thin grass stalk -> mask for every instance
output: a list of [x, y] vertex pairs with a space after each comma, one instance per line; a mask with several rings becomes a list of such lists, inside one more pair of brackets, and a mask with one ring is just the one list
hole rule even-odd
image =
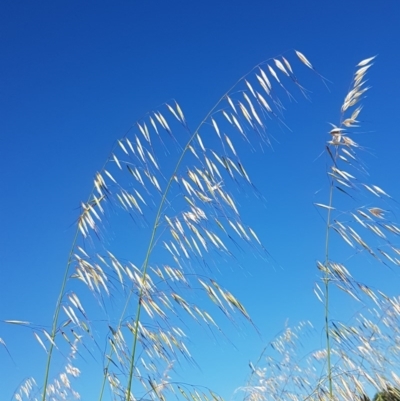
[[46, 390], [49, 378], [50, 368], [52, 358], [52, 354], [54, 349], [54, 342], [57, 330], [58, 321], [61, 305], [65, 290], [68, 279], [69, 270], [72, 260], [73, 253], [75, 246], [79, 234], [79, 230], [77, 227], [74, 237], [72, 246], [69, 255], [68, 260], [63, 279], [60, 292], [58, 298], [55, 312], [52, 325], [52, 330], [50, 335], [52, 340], [50, 343], [47, 360], [46, 362], [45, 375], [43, 385], [42, 401], [46, 401]]
[[[170, 177], [158, 208], [153, 227], [143, 266], [143, 271], [142, 278], [144, 282], [146, 279], [149, 262], [159, 224], [161, 213], [173, 181], [187, 151], [198, 133], [198, 132], [203, 125], [222, 101], [247, 74], [235, 83], [218, 101], [208, 113], [191, 136], [181, 154], [175, 167], [173, 172]], [[130, 400], [134, 365], [134, 360], [136, 352], [138, 333], [138, 322], [139, 324], [142, 306], [141, 302], [143, 294], [143, 286], [139, 293], [137, 309], [134, 327], [135, 331], [133, 340], [129, 375], [128, 380], [128, 384], [126, 392], [126, 396], [128, 401]], [[122, 323], [123, 317], [130, 300], [133, 291], [130, 291], [125, 304], [117, 327], [120, 328]], [[99, 397], [99, 401], [101, 401], [103, 397], [106, 377], [105, 373]], [[107, 374], [108, 367], [110, 363], [110, 358], [104, 370]], [[113, 352], [111, 348], [111, 356]]]
[[[50, 342], [47, 360], [46, 361], [45, 375], [43, 385], [42, 401], [46, 401], [46, 389], [48, 384], [50, 372], [51, 361], [55, 343], [55, 337], [56, 337], [58, 321], [61, 308], [62, 302], [64, 296], [69, 274], [72, 261], [73, 254], [79, 235], [80, 230], [78, 226], [77, 226], [69, 253], [68, 260], [62, 282], [61, 287], [57, 301], [52, 324], [52, 328], [50, 336], [52, 341]], [[94, 186], [88, 198], [89, 202], [94, 191]], [[106, 161], [100, 171], [104, 171], [107, 161]], [[127, 131], [128, 133], [132, 127]]]
[[[329, 199], [327, 217], [326, 230], [325, 253], [325, 271], [323, 280], [325, 285], [325, 306], [324, 310], [325, 318], [325, 332], [326, 338], [327, 360], [327, 370], [329, 390], [329, 394], [330, 400], [333, 400], [333, 389], [332, 376], [331, 347], [329, 323], [329, 284], [330, 280], [329, 273], [329, 256], [330, 234], [330, 227], [331, 215], [333, 199], [333, 191], [334, 187], [333, 178], [330, 178], [330, 184]], [[337, 154], [336, 152], [334, 162], [336, 162]]]
[[[265, 368], [256, 370], [251, 363], [252, 375], [257, 377], [256, 385], [243, 388], [248, 392], [246, 398], [252, 401], [281, 400], [369, 400], [365, 393], [371, 386], [382, 395], [389, 389], [400, 386], [398, 374], [399, 327], [398, 320], [400, 313], [399, 298], [387, 296], [382, 292], [354, 278], [344, 265], [331, 260], [331, 231], [337, 232], [344, 241], [359, 253], [366, 253], [385, 266], [390, 267], [388, 261], [399, 267], [400, 249], [396, 248], [400, 231], [397, 224], [391, 223], [384, 215], [392, 212], [384, 198], [394, 199], [378, 186], [364, 183], [353, 175], [355, 170], [366, 172], [365, 168], [356, 157], [356, 151], [362, 147], [350, 138], [347, 129], [359, 126], [357, 118], [363, 106], [353, 108], [350, 116], [345, 119], [344, 112], [356, 105], [361, 100], [361, 96], [367, 89], [360, 89], [366, 70], [372, 65], [373, 56], [360, 62], [352, 84], [342, 106], [342, 114], [339, 126], [333, 125], [333, 129], [329, 132], [331, 139], [326, 147], [330, 160], [328, 164], [328, 198], [324, 204], [315, 204], [327, 210], [326, 218], [325, 255], [324, 262], [318, 264], [318, 268], [322, 271], [320, 277], [324, 291], [317, 285], [316, 295], [324, 306], [325, 347], [315, 350], [305, 362], [306, 366], [292, 359], [290, 338], [277, 341], [278, 347], [273, 347], [273, 352], [278, 352], [282, 360], [267, 356]], [[330, 293], [332, 284], [357, 301], [363, 303], [363, 312], [357, 312], [353, 317], [357, 324], [351, 325], [333, 322], [330, 316]], [[356, 201], [350, 191], [364, 192], [369, 198], [374, 195], [375, 201], [347, 212], [335, 210], [333, 206], [333, 193], [336, 189]], [[369, 231], [364, 241], [358, 233], [360, 226]], [[354, 217], [342, 222], [335, 218], [335, 214], [340, 216], [344, 214]], [[372, 246], [368, 245], [371, 239], [368, 234], [377, 236], [378, 242]], [[397, 240], [388, 239], [390, 232], [397, 236]], [[394, 252], [394, 257], [384, 250], [385, 246]], [[315, 366], [321, 362], [321, 370]], [[384, 203], [385, 207], [380, 207], [380, 202]], [[266, 347], [256, 364], [260, 361]], [[335, 195], [335, 204], [339, 201]], [[380, 254], [386, 259], [382, 260]]]
[[[216, 103], [201, 122], [191, 136], [181, 154], [168, 182], [159, 206], [153, 227], [143, 266], [143, 273], [142, 278], [144, 282], [146, 279], [148, 266], [155, 238], [159, 225], [162, 210], [174, 178], [191, 144], [197, 135], [200, 129], [218, 106], [223, 100], [236, 86], [240, 82], [252, 71], [257, 67], [254, 67], [250, 72], [238, 80]], [[130, 401], [134, 365], [134, 361], [136, 350], [138, 334], [138, 327], [142, 306], [141, 301], [143, 293], [143, 287], [141, 287], [138, 300], [137, 311], [135, 321], [135, 331], [133, 341], [130, 367], [127, 390], [126, 393], [126, 400]], [[126, 304], [127, 305], [129, 301], [129, 296]]]

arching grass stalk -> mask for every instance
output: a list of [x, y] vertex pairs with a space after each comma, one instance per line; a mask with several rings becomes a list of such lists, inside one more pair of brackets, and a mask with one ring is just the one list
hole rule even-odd
[[[151, 235], [144, 262], [142, 266], [142, 283], [146, 281], [150, 258], [155, 241], [157, 231], [160, 225], [161, 214], [163, 209], [172, 184], [175, 179], [182, 162], [186, 154], [194, 140], [199, 135], [199, 131], [202, 127], [218, 108], [224, 99], [228, 98], [229, 95], [238, 84], [244, 81], [247, 76], [266, 62], [265, 61], [256, 65], [247, 73], [243, 76], [224, 94], [212, 108], [191, 135], [181, 154], [169, 179], [165, 190], [162, 196], [154, 222]], [[130, 365], [127, 388], [126, 389], [126, 400], [130, 401], [134, 367], [135, 369], [135, 360], [138, 338], [138, 329], [142, 307], [142, 301], [144, 286], [140, 288], [134, 325], [134, 331], [131, 355], [130, 356]], [[312, 69], [313, 68], [306, 58], [300, 53], [295, 51], [302, 62]], [[278, 68], [288, 76], [290, 75], [282, 64], [275, 59], [274, 60]], [[291, 77], [302, 92], [305, 96], [304, 90], [297, 81], [296, 77]], [[190, 132], [186, 122], [182, 121], [184, 128]], [[246, 80], [249, 90], [254, 93], [252, 88]], [[129, 301], [131, 293], [126, 302], [126, 306]], [[270, 71], [274, 70], [269, 66]], [[272, 111], [270, 110], [267, 104], [267, 110]], [[257, 115], [253, 108], [255, 116]], [[240, 126], [237, 126], [240, 132]], [[286, 64], [290, 66], [286, 60]]]
[[[55, 345], [55, 340], [58, 329], [58, 325], [59, 317], [63, 299], [65, 294], [67, 284], [71, 266], [73, 259], [73, 255], [80, 233], [79, 226], [77, 226], [73, 239], [69, 254], [68, 259], [63, 278], [60, 291], [58, 297], [54, 314], [50, 336], [51, 340], [48, 351], [45, 369], [45, 373], [43, 383], [42, 401], [46, 401], [46, 391], [49, 379], [51, 363], [54, 349]], [[93, 187], [88, 198], [88, 203], [94, 194], [95, 187]], [[104, 170], [108, 160], [107, 160], [100, 171]], [[133, 127], [132, 125], [126, 133], [126, 136]], [[113, 151], [116, 145], [115, 144], [112, 150]]]
[[[142, 282], [145, 282], [150, 258], [160, 221], [162, 211], [170, 189], [172, 184], [184, 158], [190, 146], [198, 134], [200, 129], [217, 108], [220, 104], [233, 89], [248, 75], [256, 68], [258, 67], [258, 65], [255, 67], [236, 82], [218, 101], [207, 114], [193, 133], [187, 143], [180, 156], [168, 182], [159, 205], [153, 226], [152, 231], [143, 266]], [[141, 302], [143, 294], [143, 290], [144, 286], [142, 286], [139, 294], [134, 327], [134, 332], [130, 365], [126, 395], [126, 400], [130, 401], [134, 366], [138, 336], [138, 327], [142, 306]], [[125, 308], [129, 302], [130, 297], [128, 297]]]
[[[190, 137], [183, 150], [168, 181], [166, 188], [162, 196], [154, 221], [150, 238], [142, 268], [142, 282], [145, 282], [147, 275], [150, 258], [155, 241], [158, 228], [160, 224], [161, 214], [163, 209], [172, 184], [175, 178], [183, 160], [188, 150], [198, 134], [201, 128], [216, 110], [224, 99], [232, 92], [234, 88], [256, 69], [266, 62], [266, 60], [256, 65], [247, 73], [240, 78], [216, 103], [201, 122], [193, 133], [191, 133], [186, 123], [184, 128], [190, 133]], [[139, 293], [134, 324], [134, 332], [132, 346], [132, 350], [130, 358], [130, 365], [128, 379], [128, 383], [126, 391], [126, 400], [130, 400], [135, 359], [138, 337], [138, 329], [142, 308], [143, 286], [139, 289]], [[110, 356], [104, 370], [103, 380], [99, 397], [99, 401], [103, 399], [105, 385], [107, 377], [108, 368], [111, 362], [111, 356], [114, 351], [111, 347]], [[132, 288], [127, 297], [117, 328], [119, 330], [124, 319], [124, 315], [134, 291]]]
[[[67, 263], [62, 282], [61, 287], [57, 301], [53, 319], [51, 333], [50, 332], [51, 341], [49, 346], [47, 359], [46, 362], [45, 373], [43, 385], [42, 401], [46, 401], [46, 390], [48, 383], [49, 379], [51, 362], [55, 344], [55, 339], [58, 329], [58, 325], [59, 317], [63, 299], [65, 293], [71, 266], [73, 259], [73, 254], [79, 237], [80, 231], [79, 227], [77, 226], [73, 239], [69, 254]], [[91, 199], [95, 189], [95, 187], [93, 187], [88, 198], [88, 203], [90, 199]], [[107, 160], [100, 171], [104, 170], [108, 160]], [[132, 128], [132, 127], [126, 132], [128, 133]], [[112, 150], [116, 147], [114, 146]]]
[[[187, 151], [198, 133], [200, 129], [222, 101], [235, 87], [246, 76], [257, 67], [254, 67], [251, 71], [236, 82], [218, 101], [205, 117], [191, 136], [181, 154], [175, 167], [173, 172], [170, 177], [160, 202], [154, 222], [143, 266], [142, 278], [143, 282], [146, 280], [147, 272], [150, 258], [160, 221], [162, 211], [171, 186]], [[138, 300], [134, 325], [134, 332], [131, 357], [130, 362], [130, 367], [128, 379], [128, 384], [126, 392], [127, 400], [130, 400], [133, 375], [134, 366], [134, 362], [136, 351], [138, 335], [138, 324], [139, 324], [142, 307], [141, 301], [143, 296], [143, 285], [140, 290]], [[121, 327], [125, 312], [132, 296], [134, 290], [131, 290], [126, 300], [117, 328]], [[102, 384], [99, 399], [101, 401], [104, 393], [104, 389], [107, 376], [106, 377], [111, 358], [110, 357], [105, 368], [105, 373]], [[111, 349], [111, 356], [114, 350]]]

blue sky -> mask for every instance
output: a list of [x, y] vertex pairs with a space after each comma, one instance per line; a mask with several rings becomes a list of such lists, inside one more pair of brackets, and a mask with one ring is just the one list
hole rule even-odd
[[[299, 98], [299, 104], [289, 103], [284, 117], [292, 132], [277, 129], [273, 134], [278, 139], [273, 152], [245, 153], [244, 159], [254, 181], [267, 200], [264, 204], [249, 196], [241, 198], [244, 219], [257, 231], [276, 261], [276, 269], [257, 258], [245, 256], [241, 262], [245, 269], [226, 268], [221, 280], [245, 304], [260, 332], [260, 336], [248, 325], [226, 326], [227, 334], [236, 349], [225, 340], [193, 332], [193, 350], [202, 369], [189, 371], [186, 380], [209, 386], [229, 398], [236, 387], [243, 385], [249, 373], [248, 362], [257, 358], [266, 342], [283, 328], [286, 320], [293, 324], [303, 319], [313, 319], [318, 333], [322, 325], [321, 308], [312, 291], [317, 275], [315, 260], [323, 258], [324, 222], [314, 205], [317, 191], [326, 187], [325, 169], [326, 159], [319, 157], [324, 148], [330, 122], [338, 122], [342, 100], [347, 92], [356, 63], [370, 56], [379, 55], [369, 75], [371, 90], [364, 102], [361, 133], [356, 139], [366, 147], [363, 159], [371, 171], [371, 178], [399, 200], [399, 131], [400, 55], [398, 51], [400, 10], [399, 2], [345, 1], [206, 1], [199, 2], [175, 1], [76, 2], [24, 1], [3, 2], [0, 7], [1, 88], [0, 93], [0, 159], [2, 175], [0, 254], [0, 320], [11, 319], [27, 320], [46, 326], [50, 324], [65, 265], [73, 238], [80, 204], [90, 193], [94, 175], [102, 166], [115, 142], [133, 123], [147, 112], [172, 99], [179, 101], [191, 128], [195, 126], [234, 82], [257, 63], [286, 51], [296, 49], [306, 54], [319, 71], [332, 82], [328, 90], [316, 76], [304, 71], [305, 86], [311, 90], [311, 103]], [[29, 329], [1, 324], [0, 333], [14, 358], [15, 364], [1, 348], [0, 385], [2, 397], [8, 399], [22, 378], [35, 374], [40, 382], [44, 368], [43, 353]], [[395, 271], [375, 276], [374, 268], [365, 267], [367, 278], [386, 286], [389, 278], [398, 278]], [[80, 387], [85, 399], [90, 399], [92, 389]], [[343, 306], [339, 303], [334, 311], [340, 315]], [[396, 292], [396, 285], [391, 285], [387, 291]]]

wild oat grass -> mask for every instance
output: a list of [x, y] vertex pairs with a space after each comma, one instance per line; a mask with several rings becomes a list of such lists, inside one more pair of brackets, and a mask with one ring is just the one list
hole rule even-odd
[[[326, 211], [326, 235], [325, 258], [323, 262], [317, 262], [317, 267], [321, 273], [320, 283], [316, 283], [315, 294], [324, 305], [325, 317], [325, 346], [301, 358], [301, 352], [295, 351], [294, 344], [301, 326], [288, 330], [271, 344], [274, 353], [278, 353], [278, 357], [265, 356], [254, 369], [248, 385], [243, 388], [247, 398], [255, 400], [326, 400], [344, 400], [367, 399], [366, 394], [376, 393], [400, 386], [399, 367], [399, 327], [400, 298], [386, 295], [372, 284], [353, 277], [350, 266], [354, 267], [354, 260], [361, 255], [367, 255], [382, 268], [400, 265], [399, 249], [396, 244], [400, 229], [391, 219], [394, 200], [379, 186], [369, 182], [365, 167], [361, 161], [362, 145], [353, 140], [351, 133], [359, 127], [360, 101], [368, 89], [365, 76], [375, 57], [371, 57], [360, 62], [357, 66], [351, 87], [341, 107], [341, 119], [337, 125], [333, 125], [327, 141], [326, 152], [330, 160], [328, 172], [329, 186], [325, 202], [314, 204]], [[356, 315], [350, 323], [331, 319], [330, 311], [330, 292], [336, 288], [348, 297], [348, 304], [353, 300], [359, 303], [361, 312]], [[334, 232], [351, 249], [350, 258], [345, 263], [334, 261], [331, 250], [332, 236]]]
[[[92, 194], [81, 205], [75, 236], [65, 270], [52, 324], [49, 330], [32, 327], [36, 340], [48, 355], [42, 381], [37, 378], [26, 380], [15, 394], [16, 400], [33, 399], [49, 400], [80, 398], [72, 383], [79, 379], [80, 372], [74, 365], [77, 358], [92, 357], [100, 359], [102, 376], [99, 381], [98, 400], [110, 399], [135, 400], [146, 398], [163, 400], [171, 396], [194, 401], [221, 400], [212, 390], [177, 383], [172, 377], [181, 360], [193, 363], [187, 340], [186, 320], [195, 321], [216, 335], [220, 335], [220, 313], [230, 320], [241, 318], [254, 325], [244, 305], [213, 274], [214, 258], [235, 260], [235, 249], [246, 248], [268, 262], [270, 256], [254, 229], [243, 221], [232, 188], [260, 195], [240, 157], [240, 149], [245, 145], [252, 149], [271, 146], [268, 125], [273, 124], [284, 125], [282, 114], [285, 103], [294, 99], [296, 93], [307, 99], [308, 92], [298, 79], [298, 69], [306, 67], [325, 83], [322, 76], [302, 53], [297, 52], [271, 59], [256, 66], [221, 97], [195, 130], [191, 129], [180, 104], [172, 101], [145, 115], [116, 143], [104, 165], [95, 175]], [[250, 400], [348, 400], [360, 397], [372, 388], [379, 390], [400, 384], [398, 375], [399, 320], [400, 302], [354, 278], [346, 264], [334, 260], [330, 248], [333, 234], [337, 234], [354, 254], [367, 254], [380, 264], [400, 264], [400, 249], [395, 246], [400, 227], [387, 219], [391, 197], [375, 183], [364, 182], [364, 167], [359, 160], [360, 145], [351, 138], [351, 132], [359, 125], [360, 101], [367, 90], [365, 75], [374, 62], [373, 56], [358, 63], [351, 88], [341, 107], [342, 118], [328, 134], [326, 149], [331, 164], [328, 174], [330, 182], [326, 198], [314, 204], [326, 214], [326, 244], [324, 261], [317, 263], [321, 278], [314, 291], [324, 305], [325, 346], [300, 359], [295, 345], [300, 332], [311, 325], [305, 322], [294, 328], [288, 328], [270, 344], [274, 356], [266, 349], [257, 363], [251, 365], [252, 372], [248, 385], [242, 388]], [[330, 314], [330, 293], [335, 288], [366, 306], [350, 325], [332, 320]], [[57, 376], [52, 369], [57, 354], [65, 355], [64, 368]], [[360, 197], [363, 192], [363, 204], [355, 208], [345, 201]], [[98, 343], [99, 333], [107, 342], [106, 350]], [[88, 291], [94, 302], [82, 305]], [[9, 324], [24, 325], [29, 323], [15, 320]], [[204, 297], [209, 299], [209, 307], [205, 309]]]

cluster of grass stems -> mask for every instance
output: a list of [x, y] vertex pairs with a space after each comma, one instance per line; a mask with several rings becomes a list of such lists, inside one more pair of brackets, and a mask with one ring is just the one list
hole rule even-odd
[[[82, 373], [76, 366], [77, 359], [90, 355], [101, 360], [98, 400], [117, 399], [126, 401], [148, 399], [164, 401], [168, 397], [197, 401], [218, 401], [222, 398], [211, 390], [177, 382], [171, 377], [179, 363], [194, 363], [187, 344], [186, 320], [193, 320], [215, 335], [223, 333], [218, 322], [222, 316], [232, 321], [240, 316], [254, 325], [242, 303], [216, 279], [215, 258], [235, 260], [235, 250], [257, 253], [267, 264], [271, 257], [256, 232], [242, 220], [239, 207], [230, 188], [236, 186], [238, 193], [252, 190], [257, 198], [261, 196], [241, 160], [239, 150], [245, 143], [250, 149], [271, 147], [268, 124], [283, 125], [284, 100], [294, 99], [294, 91], [308, 99], [308, 92], [298, 80], [297, 68], [310, 69], [318, 79], [325, 80], [301, 52], [270, 59], [256, 66], [223, 95], [195, 130], [191, 129], [179, 104], [173, 101], [145, 115], [115, 145], [101, 170], [95, 174], [93, 192], [82, 204], [51, 327], [46, 330], [18, 320], [10, 320], [5, 323], [30, 326], [35, 337], [48, 356], [42, 381], [27, 379], [14, 395], [16, 400], [54, 400], [80, 398], [72, 385]], [[236, 393], [248, 400], [337, 400], [366, 399], [364, 394], [400, 386], [398, 353], [400, 344], [400, 299], [388, 296], [353, 277], [350, 267], [333, 259], [330, 250], [334, 235], [356, 255], [366, 255], [382, 266], [400, 265], [400, 249], [395, 246], [400, 228], [389, 220], [392, 199], [383, 189], [373, 183], [365, 182], [365, 169], [358, 156], [362, 148], [350, 135], [359, 126], [360, 102], [368, 89], [365, 77], [373, 62], [373, 57], [361, 61], [357, 66], [351, 87], [341, 107], [341, 120], [330, 130], [325, 150], [330, 166], [328, 170], [329, 186], [325, 199], [315, 204], [326, 217], [326, 246], [324, 259], [316, 264], [321, 276], [315, 287], [315, 294], [322, 303], [325, 323], [324, 346], [300, 358], [297, 345], [300, 335], [311, 330], [311, 324], [306, 322], [286, 330], [267, 346], [257, 362], [252, 364], [249, 382]], [[364, 307], [362, 312], [349, 324], [333, 321], [330, 315], [330, 292], [338, 290]], [[63, 371], [54, 376], [52, 368], [57, 353], [66, 356]], [[100, 335], [107, 339], [106, 350], [98, 344]], [[362, 199], [362, 205], [354, 208], [354, 199]], [[92, 304], [84, 292], [92, 293]], [[80, 299], [89, 300], [85, 307]], [[170, 162], [177, 154], [175, 165]]]

